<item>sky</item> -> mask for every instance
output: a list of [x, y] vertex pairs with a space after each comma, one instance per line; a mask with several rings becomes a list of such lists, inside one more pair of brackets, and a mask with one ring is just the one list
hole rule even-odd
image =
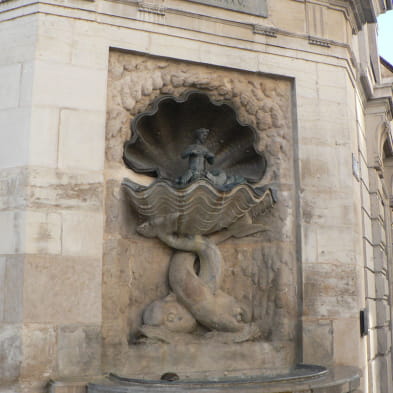
[[392, 10], [378, 17], [378, 40], [379, 54], [384, 58], [391, 64], [393, 65], [393, 10]]

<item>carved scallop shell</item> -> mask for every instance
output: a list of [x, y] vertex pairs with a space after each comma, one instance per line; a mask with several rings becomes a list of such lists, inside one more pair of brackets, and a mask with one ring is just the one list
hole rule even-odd
[[239, 121], [233, 108], [228, 103], [218, 103], [213, 101], [205, 94], [198, 92], [190, 92], [183, 97], [163, 96], [153, 102], [151, 110], [138, 115], [132, 123], [132, 138], [124, 144], [124, 161], [127, 166], [137, 172], [144, 173], [173, 182], [185, 173], [188, 165], [187, 160], [180, 158], [183, 151], [195, 142], [194, 130], [200, 128], [206, 128], [210, 130], [205, 146], [215, 155], [214, 164], [207, 164], [207, 171], [221, 170], [229, 176], [240, 176], [250, 183], [255, 183], [261, 180], [266, 170], [266, 161], [264, 155], [255, 148], [256, 138], [256, 132], [251, 126], [243, 124]]
[[123, 184], [132, 202], [139, 214], [149, 219], [165, 216], [176, 216], [176, 221], [172, 222], [172, 227], [166, 229], [181, 235], [206, 234], [215, 232], [228, 227], [242, 217], [251, 209], [263, 201], [270, 207], [274, 201], [270, 189], [265, 187], [254, 188], [247, 184], [240, 184], [228, 191], [220, 191], [208, 181], [204, 179], [194, 182], [183, 188], [175, 188], [170, 182], [163, 180], [156, 181], [148, 187], [140, 186], [125, 178]]
[[[151, 110], [136, 117], [132, 124], [132, 138], [124, 144], [124, 162], [133, 170], [159, 177], [149, 187], [141, 186], [125, 178], [123, 184], [132, 202], [139, 214], [151, 221], [158, 217], [167, 217], [165, 229], [180, 235], [209, 234], [228, 227], [242, 217], [251, 209], [263, 201], [269, 206], [274, 202], [271, 190], [263, 187], [255, 188], [252, 184], [261, 181], [266, 169], [266, 159], [255, 147], [256, 133], [251, 127], [240, 123], [233, 108], [229, 104], [213, 102], [206, 94], [191, 91], [182, 98], [163, 96], [153, 103]], [[195, 148], [195, 129], [205, 128], [209, 130], [207, 139], [203, 141], [203, 150], [214, 156], [214, 162], [210, 163], [206, 159], [206, 176], [198, 177], [189, 183], [179, 185], [175, 180], [182, 177], [189, 169], [187, 160], [182, 159], [182, 154], [190, 147]], [[227, 179], [236, 179], [220, 185], [216, 178], [222, 175]]]

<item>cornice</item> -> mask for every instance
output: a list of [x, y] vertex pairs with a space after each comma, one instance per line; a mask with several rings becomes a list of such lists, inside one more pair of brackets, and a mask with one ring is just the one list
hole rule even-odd
[[347, 10], [347, 14], [352, 22], [353, 26], [357, 31], [361, 30], [365, 23], [376, 23], [377, 19], [378, 11], [376, 7], [376, 2], [372, 0], [328, 0], [328, 4], [332, 6], [337, 6], [345, 8]]

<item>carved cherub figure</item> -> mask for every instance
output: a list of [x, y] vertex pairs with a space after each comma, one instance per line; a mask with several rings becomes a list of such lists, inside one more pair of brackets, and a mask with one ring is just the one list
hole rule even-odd
[[189, 183], [195, 180], [206, 177], [207, 173], [206, 167], [206, 163], [213, 164], [214, 160], [214, 154], [204, 145], [206, 141], [209, 134], [210, 130], [203, 128], [199, 128], [194, 131], [196, 140], [195, 143], [187, 147], [187, 149], [182, 153], [181, 157], [184, 159], [188, 158], [188, 169], [185, 174], [178, 179], [178, 184], [184, 185]]

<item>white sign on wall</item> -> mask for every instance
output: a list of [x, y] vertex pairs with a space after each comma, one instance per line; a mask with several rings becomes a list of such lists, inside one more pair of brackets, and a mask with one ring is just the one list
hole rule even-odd
[[267, 11], [266, 0], [189, 0], [194, 2], [228, 9], [260, 16], [267, 17]]

